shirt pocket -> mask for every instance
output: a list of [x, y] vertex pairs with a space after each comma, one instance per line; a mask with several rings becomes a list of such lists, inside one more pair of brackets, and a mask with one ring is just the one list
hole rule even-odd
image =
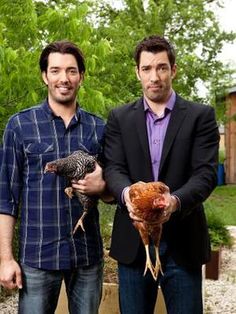
[[81, 150], [87, 152], [88, 154], [95, 155], [99, 154], [101, 150], [101, 146], [96, 142], [95, 141], [91, 141], [86, 143], [81, 144], [83, 143], [78, 143], [78, 147], [77, 150]]
[[35, 142], [31, 143], [28, 143], [25, 149], [26, 154], [39, 155], [52, 152], [54, 151], [54, 145], [53, 143], [39, 142]]

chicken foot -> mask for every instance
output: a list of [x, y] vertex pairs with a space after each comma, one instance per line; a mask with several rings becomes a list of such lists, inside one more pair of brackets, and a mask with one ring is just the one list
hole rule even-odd
[[159, 270], [163, 276], [163, 273], [160, 259], [159, 255], [159, 251], [158, 246], [155, 246], [155, 256], [156, 258], [154, 270], [155, 278], [154, 278], [156, 281], [158, 276]]
[[83, 220], [87, 214], [87, 211], [84, 211], [82, 215], [75, 226], [73, 232], [74, 235], [75, 233], [80, 226], [81, 228], [85, 233], [85, 230], [83, 224]]
[[148, 269], [149, 269], [155, 281], [157, 280], [159, 271], [160, 271], [163, 276], [163, 273], [160, 260], [158, 248], [159, 247], [155, 246], [155, 267], [154, 267], [150, 257], [149, 249], [149, 245], [145, 245], [146, 257], [146, 261], [144, 273], [143, 275], [145, 276], [146, 273]]
[[155, 281], [156, 279], [157, 281], [157, 277], [155, 271], [155, 270], [152, 263], [149, 252], [149, 245], [145, 245], [146, 256], [146, 260], [144, 273], [143, 275], [144, 277], [146, 273], [148, 269], [149, 269]]
[[[84, 210], [84, 211], [82, 215], [76, 224], [73, 231], [73, 234], [75, 234], [75, 233], [80, 226], [81, 228], [85, 233], [85, 230], [83, 224], [83, 220], [87, 214], [87, 210]], [[72, 187], [68, 187], [64, 190], [67, 195], [70, 199], [72, 199], [74, 190]]]
[[66, 187], [64, 191], [69, 198], [72, 199], [73, 195], [73, 188], [71, 187], [67, 187], [67, 189]]

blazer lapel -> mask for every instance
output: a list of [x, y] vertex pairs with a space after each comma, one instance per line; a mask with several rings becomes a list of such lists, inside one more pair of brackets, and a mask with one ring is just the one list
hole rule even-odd
[[176, 102], [171, 115], [164, 142], [163, 147], [159, 172], [160, 173], [168, 154], [174, 140], [179, 128], [181, 127], [183, 119], [184, 119], [187, 112], [187, 107], [185, 103], [180, 96], [176, 95]]

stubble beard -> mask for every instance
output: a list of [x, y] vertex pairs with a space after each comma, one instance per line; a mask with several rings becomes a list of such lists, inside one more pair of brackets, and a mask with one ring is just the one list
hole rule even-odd
[[56, 102], [61, 105], [66, 106], [66, 107], [71, 105], [72, 103], [73, 105], [76, 99], [76, 95], [75, 97], [69, 97], [62, 99], [64, 98], [55, 98]]
[[77, 90], [75, 90], [72, 94], [68, 95], [56, 95], [56, 93], [53, 95], [51, 95], [55, 102], [60, 105], [67, 107], [68, 107], [73, 104], [75, 103], [77, 94]]
[[168, 98], [171, 90], [170, 86], [163, 86], [162, 84], [162, 86], [158, 92], [152, 92], [148, 90], [146, 91], [146, 95], [148, 99], [149, 99], [153, 102], [158, 103], [165, 103]]

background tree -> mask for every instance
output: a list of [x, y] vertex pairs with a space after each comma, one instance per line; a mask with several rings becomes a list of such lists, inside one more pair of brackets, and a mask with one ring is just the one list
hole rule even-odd
[[89, 17], [90, 16], [92, 7], [90, 1], [38, 1], [26, 0], [8, 1], [0, 0], [0, 82], [1, 86], [0, 101], [0, 132], [2, 132], [9, 116], [18, 111], [38, 103], [46, 96], [46, 89], [41, 79], [41, 75], [39, 71], [38, 60], [43, 47], [48, 43], [55, 40], [68, 39], [78, 44], [84, 53], [86, 58], [86, 78], [80, 92], [80, 101], [83, 107], [100, 115], [105, 116], [105, 99], [102, 92], [101, 86], [97, 83], [103, 74], [105, 64], [111, 49], [109, 42], [105, 39], [95, 40], [97, 31]]
[[[217, 81], [221, 82], [221, 90], [230, 82], [229, 78], [230, 69], [223, 66], [221, 62], [217, 59], [217, 55], [221, 52], [224, 42], [230, 42], [235, 38], [235, 34], [220, 31], [219, 24], [215, 16], [212, 5], [219, 6], [222, 1], [192, 0], [151, 0], [147, 1], [137, 0], [123, 0], [124, 7], [120, 9], [115, 9], [110, 6], [101, 6], [99, 14], [101, 21], [99, 30], [101, 38], [108, 38], [114, 47], [112, 60], [106, 65], [107, 75], [105, 78], [109, 75], [115, 76], [117, 83], [113, 87], [115, 99], [115, 103], [126, 101], [138, 96], [140, 93], [133, 69], [134, 63], [132, 59], [134, 47], [140, 39], [151, 34], [158, 34], [163, 35], [169, 39], [175, 46], [177, 55], [178, 73], [177, 78], [174, 83], [175, 89], [185, 97], [201, 101], [207, 101], [201, 98], [198, 93], [200, 84], [205, 84], [210, 93], [214, 95], [214, 90]], [[215, 105], [215, 98], [211, 97], [212, 105]]]
[[[122, 6], [116, 9], [111, 6], [108, 1], [82, 0], [50, 0], [46, 1], [26, 0], [0, 0], [0, 82], [1, 86], [0, 101], [0, 133], [5, 126], [7, 118], [15, 112], [40, 102], [46, 95], [46, 89], [41, 81], [38, 65], [39, 54], [46, 43], [56, 40], [65, 39], [71, 40], [78, 44], [84, 52], [87, 66], [85, 80], [79, 94], [79, 103], [85, 108], [105, 117], [109, 109], [121, 103], [131, 101], [140, 95], [140, 86], [136, 79], [134, 70], [133, 51], [138, 41], [144, 37], [153, 34], [165, 35], [175, 45], [177, 54], [178, 76], [174, 84], [176, 91], [188, 98], [199, 100], [198, 91], [199, 83], [203, 82], [210, 92], [212, 106], [216, 104], [215, 90], [227, 85], [230, 71], [217, 60], [217, 56], [221, 51], [224, 42], [230, 42], [235, 38], [235, 34], [220, 31], [212, 5], [219, 5], [224, 1], [216, 0], [125, 0]], [[219, 119], [223, 120], [223, 111], [218, 109]]]

